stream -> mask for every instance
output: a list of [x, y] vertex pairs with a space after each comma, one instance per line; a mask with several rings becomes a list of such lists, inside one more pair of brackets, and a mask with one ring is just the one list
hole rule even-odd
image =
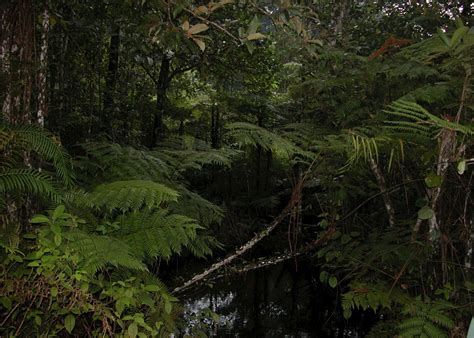
[[217, 323], [208, 327], [205, 332], [208, 336], [215, 337], [363, 337], [375, 320], [373, 313], [355, 312], [349, 321], [345, 320], [339, 307], [334, 290], [320, 283], [318, 274], [311, 268], [298, 261], [297, 270], [293, 261], [285, 263], [224, 278], [210, 286], [202, 285], [183, 298], [185, 309], [185, 317], [188, 323], [187, 333], [193, 327], [204, 321], [197, 316], [202, 311], [211, 310], [219, 315]]

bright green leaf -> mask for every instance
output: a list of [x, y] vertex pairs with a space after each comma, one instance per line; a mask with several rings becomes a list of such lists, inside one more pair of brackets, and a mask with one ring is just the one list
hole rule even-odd
[[248, 28], [248, 35], [251, 35], [257, 32], [257, 30], [260, 24], [260, 21], [258, 17], [256, 16], [254, 16]]
[[337, 285], [337, 278], [335, 276], [331, 276], [329, 279], [329, 286], [333, 288], [335, 288]]
[[53, 212], [52, 218], [54, 219], [52, 220], [56, 220], [58, 218], [64, 213], [65, 209], [64, 205], [59, 205]]
[[458, 162], [457, 167], [457, 171], [459, 175], [461, 175], [465, 172], [466, 168], [466, 160], [462, 160]]
[[64, 325], [67, 331], [70, 333], [73, 331], [75, 324], [75, 316], [71, 314], [70, 314], [66, 316]]
[[426, 206], [425, 206], [419, 210], [418, 213], [418, 218], [422, 220], [425, 220], [430, 219], [434, 216], [434, 212], [430, 207]]
[[157, 292], [161, 290], [161, 288], [157, 285], [147, 285], [143, 288], [147, 291], [152, 292]]
[[58, 289], [56, 287], [52, 287], [50, 292], [52, 297], [56, 297], [58, 294]]
[[62, 238], [61, 234], [55, 234], [54, 237], [54, 242], [57, 246], [61, 245], [62, 241]]
[[170, 302], [165, 302], [164, 309], [165, 307], [165, 312], [168, 314], [170, 314], [172, 310], [172, 303]]
[[31, 220], [30, 222], [34, 224], [50, 223], [49, 222], [49, 218], [43, 215], [35, 215]]
[[430, 188], [440, 187], [442, 185], [443, 179], [442, 177], [434, 173], [430, 173], [425, 179], [425, 184]]
[[135, 338], [137, 336], [138, 332], [138, 327], [136, 323], [133, 323], [128, 327], [127, 332], [130, 338]]

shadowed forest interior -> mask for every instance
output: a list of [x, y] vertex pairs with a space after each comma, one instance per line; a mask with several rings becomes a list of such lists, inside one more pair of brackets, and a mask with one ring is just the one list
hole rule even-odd
[[474, 332], [474, 279], [474, 98], [473, 93], [474, 35], [471, 0], [214, 0], [3, 0], [0, 4], [0, 337], [463, 337]]

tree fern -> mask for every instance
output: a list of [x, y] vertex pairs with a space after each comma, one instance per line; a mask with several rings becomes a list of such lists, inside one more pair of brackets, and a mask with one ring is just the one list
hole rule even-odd
[[206, 142], [197, 138], [188, 135], [171, 137], [159, 144], [157, 148], [150, 152], [150, 154], [162, 159], [171, 167], [175, 173], [181, 171], [190, 170], [200, 170], [206, 165], [213, 165], [226, 167], [230, 167], [234, 159], [241, 151], [227, 147], [222, 147], [218, 149], [214, 149]]
[[129, 181], [118, 181], [97, 186], [92, 192], [88, 194], [88, 202], [92, 206], [109, 209], [109, 210], [118, 209], [122, 211], [133, 210], [137, 210], [145, 207], [149, 209], [157, 207], [166, 202], [176, 202], [179, 196], [178, 192], [162, 184], [151, 181], [137, 180], [131, 180]]
[[180, 196], [176, 202], [170, 203], [169, 208], [170, 211], [177, 214], [181, 214], [197, 220], [202, 225], [207, 227], [213, 224], [217, 224], [222, 221], [224, 214], [224, 210], [218, 206], [205, 199], [198, 194], [189, 190], [184, 187], [179, 187], [178, 190]]
[[417, 103], [400, 100], [398, 100], [389, 105], [383, 112], [394, 119], [385, 121], [387, 129], [407, 134], [413, 134], [428, 138], [433, 138], [442, 129], [446, 129], [458, 132], [465, 135], [474, 135], [474, 128], [440, 118], [430, 113]]
[[[151, 257], [151, 258], [160, 257], [169, 258], [174, 253], [180, 253], [183, 247], [188, 246], [197, 238], [197, 230], [201, 228], [194, 220], [185, 216], [174, 214], [168, 214], [166, 210], [161, 210], [150, 213], [143, 212], [139, 213], [131, 213], [118, 218], [119, 229], [111, 234], [115, 238], [119, 239], [131, 247], [135, 255], [140, 258]], [[194, 252], [210, 253], [209, 249], [203, 242], [200, 250], [195, 249]]]
[[325, 136], [323, 139], [316, 142], [316, 147], [325, 153], [338, 154], [342, 155], [346, 158], [346, 162], [339, 170], [344, 170], [352, 166], [361, 161], [368, 161], [371, 159], [378, 161], [382, 148], [386, 151], [397, 151], [397, 154], [402, 154], [402, 150], [403, 144], [397, 143], [387, 135], [382, 132], [378, 129], [365, 127], [366, 128], [356, 128], [348, 130], [343, 130], [338, 134]]
[[297, 146], [288, 140], [283, 138], [282, 137], [263, 128], [249, 123], [241, 122], [237, 122], [226, 125], [227, 132], [225, 137], [227, 137], [235, 142], [240, 146], [259, 146], [266, 150], [269, 150], [275, 153], [276, 155], [288, 158], [294, 155], [303, 152]]
[[32, 152], [38, 155], [42, 161], [50, 162], [53, 166], [60, 180], [67, 185], [71, 185], [73, 180], [71, 161], [69, 156], [66, 151], [62, 148], [57, 140], [48, 132], [33, 125], [23, 125], [13, 126], [0, 124], [0, 152], [8, 151], [11, 152], [20, 152], [22, 156], [26, 152]]
[[127, 245], [124, 241], [108, 236], [97, 235], [76, 230], [64, 233], [65, 242], [64, 246], [75, 252], [79, 253], [84, 260], [80, 263], [80, 267], [92, 273], [109, 265], [131, 269], [144, 270], [148, 269], [131, 247]]
[[418, 299], [406, 305], [403, 310], [402, 313], [409, 316], [409, 317], [401, 321], [398, 327], [402, 337], [418, 337], [422, 336], [431, 337], [449, 337], [447, 330], [454, 328], [454, 322], [446, 313], [453, 306], [447, 302], [438, 303], [430, 302], [424, 302]]
[[138, 179], [136, 180], [154, 180], [162, 181], [167, 179], [173, 170], [164, 160], [154, 155], [149, 150], [141, 150], [130, 147], [125, 147], [112, 143], [89, 143], [82, 146], [86, 149], [87, 156], [77, 161], [78, 166], [94, 174], [99, 170], [106, 181]]
[[53, 180], [49, 175], [32, 169], [0, 169], [0, 193], [11, 193], [15, 194], [20, 193], [34, 194], [41, 196], [47, 197], [56, 202], [61, 201], [61, 195], [54, 186]]
[[230, 167], [234, 156], [240, 152], [229, 148], [222, 148], [220, 149], [208, 149], [203, 151], [193, 150], [163, 150], [159, 152], [155, 151], [154, 154], [162, 154], [166, 155], [169, 161], [174, 165], [177, 170], [185, 170], [192, 169], [199, 170], [206, 165], [215, 165], [227, 167]]

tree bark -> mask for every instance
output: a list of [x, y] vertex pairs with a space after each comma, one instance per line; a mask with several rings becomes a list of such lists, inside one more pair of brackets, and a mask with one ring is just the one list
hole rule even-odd
[[40, 66], [38, 74], [38, 102], [37, 119], [37, 123], [44, 128], [45, 118], [48, 112], [47, 97], [47, 82], [48, 60], [48, 40], [50, 28], [50, 15], [48, 5], [48, 1], [46, 0], [44, 4], [44, 9], [42, 15], [42, 26], [41, 39], [40, 62]]
[[172, 55], [171, 53], [164, 53], [163, 58], [161, 64], [159, 77], [156, 83], [156, 92], [157, 96], [156, 107], [153, 124], [153, 130], [152, 134], [151, 147], [156, 146], [159, 141], [163, 140], [165, 132], [163, 119], [164, 113], [164, 109], [166, 98], [166, 92], [169, 86], [171, 80], [170, 75], [170, 70]]
[[30, 107], [33, 85], [32, 65], [34, 64], [34, 38], [35, 34], [33, 5], [31, 0], [17, 0], [19, 1], [3, 3], [0, 6], [1, 29], [0, 34], [1, 38], [0, 57], [1, 71], [5, 80], [6, 87], [2, 105], [2, 111], [5, 119], [11, 123], [30, 123]]
[[113, 100], [117, 79], [119, 59], [120, 39], [120, 27], [118, 26], [113, 29], [110, 41], [108, 63], [108, 70], [106, 80], [105, 88], [103, 98], [103, 106], [101, 118], [101, 131], [112, 131], [112, 126], [111, 121], [113, 117]]
[[331, 45], [335, 46], [338, 40], [342, 41], [344, 36], [343, 37], [344, 19], [348, 16], [351, 2], [351, 0], [339, 0], [335, 2], [339, 5], [335, 5], [335, 12], [333, 16], [334, 18], [334, 38]]

